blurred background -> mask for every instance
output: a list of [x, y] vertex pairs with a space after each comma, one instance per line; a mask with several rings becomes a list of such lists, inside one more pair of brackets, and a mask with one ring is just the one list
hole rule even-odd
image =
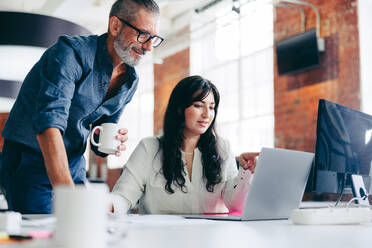
[[[157, 0], [161, 10], [160, 35], [166, 38], [163, 43], [136, 68], [140, 78], [138, 91], [130, 104], [126, 108], [120, 123], [129, 129], [129, 139], [126, 152], [120, 157], [99, 158], [87, 149], [86, 157], [89, 161], [89, 177], [105, 181], [112, 187], [131, 152], [143, 137], [161, 134], [164, 114], [170, 93], [177, 82], [186, 76], [198, 74], [209, 79], [216, 84], [221, 94], [221, 101], [217, 124], [220, 135], [230, 141], [233, 150], [237, 155], [245, 151], [258, 151], [263, 147], [277, 147], [314, 152], [318, 101], [323, 98], [368, 113], [372, 113], [372, 101], [368, 93], [372, 91], [372, 77], [370, 73], [372, 48], [372, 18], [369, 14], [372, 10], [372, 0], [308, 0], [304, 1], [240, 0]], [[101, 34], [107, 31], [109, 10], [114, 0], [1, 0], [0, 6], [0, 131], [4, 125], [23, 79], [47, 46], [28, 41], [42, 38], [36, 30], [48, 29], [47, 22], [41, 21], [25, 31], [20, 18], [11, 18], [20, 13], [44, 15], [76, 25], [81, 33]], [[317, 63], [281, 73], [278, 69], [283, 62], [277, 59], [277, 45], [312, 29], [316, 29], [318, 46], [324, 44], [324, 49], [316, 49]], [[19, 40], [9, 42], [6, 38], [16, 36], [26, 32], [31, 33]], [[4, 140], [0, 139], [0, 149]]]

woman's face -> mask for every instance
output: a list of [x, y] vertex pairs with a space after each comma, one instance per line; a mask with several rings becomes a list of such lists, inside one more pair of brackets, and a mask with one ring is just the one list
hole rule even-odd
[[191, 136], [200, 135], [204, 133], [209, 127], [214, 119], [215, 115], [215, 105], [214, 96], [211, 90], [203, 100], [194, 102], [191, 106], [185, 109], [185, 121], [184, 136], [187, 137]]

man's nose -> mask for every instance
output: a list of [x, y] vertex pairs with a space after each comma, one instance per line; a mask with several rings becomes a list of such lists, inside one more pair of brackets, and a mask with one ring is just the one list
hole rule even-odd
[[143, 44], [142, 43], [142, 48], [147, 51], [150, 52], [153, 50], [152, 41], [152, 39], [150, 39], [150, 40]]

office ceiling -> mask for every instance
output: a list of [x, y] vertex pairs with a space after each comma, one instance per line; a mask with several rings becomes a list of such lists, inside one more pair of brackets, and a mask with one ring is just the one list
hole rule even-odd
[[[0, 0], [0, 11], [10, 11], [23, 12], [47, 15], [67, 20], [83, 26], [89, 30], [94, 34], [103, 34], [107, 29], [109, 12], [112, 5], [115, 0]], [[170, 36], [187, 25], [188, 17], [188, 13], [192, 12], [194, 8], [204, 5], [214, 0], [156, 0], [161, 8], [160, 30], [160, 34], [164, 37]], [[21, 81], [43, 51], [41, 48], [32, 48], [37, 50], [36, 55], [26, 56], [26, 52], [16, 47], [12, 50], [9, 46], [0, 47], [2, 56], [0, 56], [0, 80]], [[10, 109], [14, 102], [14, 98], [0, 97], [0, 112], [9, 112]], [[20, 56], [9, 56], [4, 54], [15, 54], [15, 50], [22, 53], [22, 61], [12, 61], [12, 58], [17, 58]], [[182, 19], [182, 25], [179, 25], [179, 19]], [[32, 50], [31, 47], [28, 51]], [[27, 60], [28, 56], [30, 61]]]
[[[100, 34], [106, 31], [107, 27], [109, 10], [114, 1], [115, 0], [2, 0], [0, 3], [0, 11], [17, 11], [34, 13], [48, 15], [68, 20], [88, 28], [93, 33]], [[156, 0], [161, 8], [161, 28], [160, 33], [165, 36], [170, 32], [174, 32], [177, 30], [169, 30], [173, 21], [197, 7], [203, 5], [212, 1], [213, 0]]]

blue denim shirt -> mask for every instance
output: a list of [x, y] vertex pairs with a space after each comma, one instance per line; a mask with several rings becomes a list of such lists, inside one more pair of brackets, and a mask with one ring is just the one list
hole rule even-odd
[[[90, 123], [94, 126], [106, 122], [117, 123], [125, 106], [132, 98], [138, 86], [138, 77], [133, 67], [128, 66], [125, 82], [114, 97], [104, 100], [110, 82], [113, 66], [107, 50], [106, 43], [107, 34], [90, 36], [86, 37], [80, 36], [71, 37], [65, 36], [60, 37], [57, 43], [48, 49], [27, 75], [23, 83], [16, 101], [11, 111], [2, 133], [3, 137], [12, 141], [21, 143], [35, 150], [40, 152], [40, 148], [35, 136], [50, 127], [58, 128], [61, 132], [68, 157], [73, 158], [84, 153], [90, 130]], [[104, 156], [93, 147], [92, 148], [98, 154]]]

